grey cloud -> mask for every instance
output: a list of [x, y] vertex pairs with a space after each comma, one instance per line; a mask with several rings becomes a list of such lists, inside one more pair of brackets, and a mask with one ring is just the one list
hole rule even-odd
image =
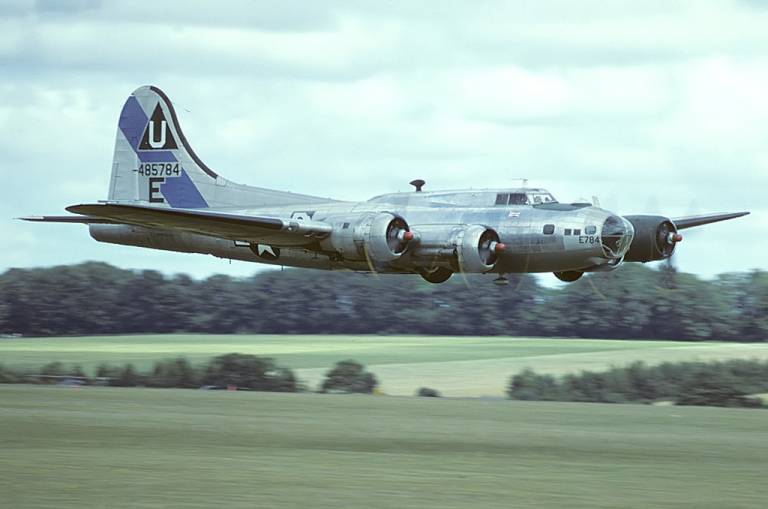
[[754, 9], [760, 10], [764, 10], [768, 9], [768, 3], [764, 0], [736, 0], [736, 3], [749, 8]]
[[[174, 1], [146, 4], [119, 1], [100, 5], [89, 0], [67, 3], [50, 2], [57, 14], [71, 13], [69, 21], [56, 17], [51, 22], [28, 20], [14, 28], [21, 33], [14, 52], [0, 56], [0, 65], [6, 75], [35, 73], [45, 77], [75, 71], [96, 74], [178, 76], [202, 73], [254, 79], [292, 79], [326, 81], [351, 81], [382, 73], [421, 72], [451, 68], [515, 65], [535, 70], [660, 64], [703, 57], [754, 52], [766, 26], [758, 19], [740, 24], [738, 37], [693, 25], [676, 28], [668, 19], [662, 34], [654, 33], [653, 18], [630, 17], [616, 4], [609, 10], [596, 4], [575, 9], [570, 2], [555, 2], [563, 12], [549, 8], [511, 8], [506, 2], [492, 3], [499, 12], [489, 8], [481, 9], [462, 2], [443, 4], [386, 3], [310, 2], [294, 1], [228, 2], [225, 9], [214, 3], [186, 3], [183, 10]], [[281, 32], [314, 36], [290, 57], [283, 53], [271, 53], [268, 48], [279, 48], [291, 42], [280, 38], [266, 46], [252, 43], [254, 36]], [[359, 25], [360, 37], [370, 43], [357, 48], [360, 41], [344, 41], [341, 20]], [[206, 44], [222, 34], [211, 29], [236, 28], [240, 32], [230, 45]], [[641, 9], [668, 18], [674, 12], [667, 3]], [[347, 46], [341, 55], [332, 55], [312, 42], [325, 39], [336, 48]], [[582, 27], [585, 10], [599, 22], [592, 33]], [[385, 27], [393, 32], [389, 38], [375, 40], [376, 30]], [[543, 18], [553, 22], [551, 29], [535, 20]], [[623, 27], [634, 27], [628, 37], [621, 37]], [[729, 9], [726, 15], [739, 16], [739, 9]], [[600, 30], [611, 31], [602, 38]], [[647, 26], [647, 32], [636, 27]]]
[[[100, 0], [37, 0], [33, 3], [28, 1], [15, 2], [13, 12], [36, 16], [41, 19], [69, 17], [73, 20], [90, 22], [101, 21], [120, 23], [140, 23], [146, 26], [155, 25], [197, 27], [209, 26], [228, 27], [244, 27], [256, 30], [273, 31], [289, 31], [326, 30], [334, 27], [336, 23], [333, 5], [322, 2], [307, 2], [300, 0], [229, 0], [223, 3], [200, 0], [186, 0], [181, 3], [175, 0], [155, 0], [151, 2], [138, 2], [131, 0], [111, 0], [107, 2]], [[137, 39], [142, 35], [137, 32]]]
[[85, 12], [98, 9], [103, 6], [103, 0], [35, 0], [34, 10], [37, 14], [44, 15], [80, 15]]

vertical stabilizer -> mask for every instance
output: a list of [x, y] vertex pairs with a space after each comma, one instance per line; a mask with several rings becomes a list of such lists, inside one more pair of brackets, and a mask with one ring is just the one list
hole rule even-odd
[[161, 207], [198, 209], [212, 207], [260, 207], [264, 206], [328, 201], [320, 198], [236, 184], [221, 177], [202, 162], [190, 146], [180, 127], [176, 113], [170, 100], [159, 88], [152, 86], [143, 86], [134, 91], [124, 104], [119, 121], [108, 198], [112, 201], [138, 203]]

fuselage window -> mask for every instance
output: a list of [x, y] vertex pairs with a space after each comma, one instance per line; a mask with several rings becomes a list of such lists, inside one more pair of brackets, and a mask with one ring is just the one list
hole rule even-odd
[[596, 234], [596, 226], [587, 226], [584, 231], [586, 235], [592, 235]]
[[526, 194], [522, 193], [514, 193], [509, 195], [509, 205], [528, 205], [528, 200]]
[[543, 233], [546, 235], [551, 235], [553, 234], [555, 230], [555, 226], [552, 224], [546, 224], [543, 229]]
[[509, 198], [509, 194], [497, 194], [495, 205], [507, 205], [508, 200]]
[[570, 236], [572, 232], [572, 230], [570, 229], [565, 229], [564, 231], [564, 235], [566, 236]]
[[581, 234], [581, 230], [579, 229], [574, 229], [573, 231], [573, 235], [578, 236], [582, 235]]

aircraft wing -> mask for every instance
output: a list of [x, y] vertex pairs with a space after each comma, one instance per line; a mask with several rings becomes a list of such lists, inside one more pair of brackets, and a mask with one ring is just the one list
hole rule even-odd
[[245, 215], [216, 211], [193, 209], [175, 209], [123, 204], [98, 203], [68, 206], [67, 211], [84, 216], [90, 219], [103, 220], [113, 223], [188, 232], [240, 241], [264, 243], [279, 246], [299, 246], [311, 244], [314, 240], [325, 237], [331, 233], [332, 225], [323, 222], [274, 217]]
[[678, 230], [699, 226], [716, 222], [728, 220], [748, 215], [751, 212], [739, 212], [735, 213], [726, 213], [690, 216], [672, 219]]

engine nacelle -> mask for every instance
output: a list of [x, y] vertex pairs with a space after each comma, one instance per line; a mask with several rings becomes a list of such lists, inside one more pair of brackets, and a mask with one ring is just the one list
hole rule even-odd
[[635, 232], [634, 238], [624, 258], [625, 261], [634, 262], [646, 262], [666, 259], [673, 255], [676, 243], [683, 239], [677, 232], [677, 228], [670, 218], [661, 216], [641, 215], [623, 216], [633, 224]]
[[378, 266], [386, 265], [400, 258], [408, 241], [412, 238], [407, 222], [401, 217], [387, 212], [380, 212], [351, 217], [336, 217], [326, 218], [325, 222], [332, 222], [334, 228], [328, 238], [322, 241], [323, 249], [337, 252], [341, 260], [371, 263]]
[[458, 234], [457, 239], [457, 261], [459, 270], [466, 273], [485, 272], [493, 269], [498, 259], [498, 247], [502, 246], [499, 236], [495, 230], [479, 225], [473, 225], [467, 227]]
[[498, 255], [504, 248], [496, 231], [481, 225], [463, 225], [449, 226], [442, 225], [438, 226], [420, 226], [416, 232], [416, 246], [410, 254], [409, 260], [415, 267], [428, 268], [445, 267], [457, 272], [472, 273], [482, 273], [491, 271], [496, 265]]

